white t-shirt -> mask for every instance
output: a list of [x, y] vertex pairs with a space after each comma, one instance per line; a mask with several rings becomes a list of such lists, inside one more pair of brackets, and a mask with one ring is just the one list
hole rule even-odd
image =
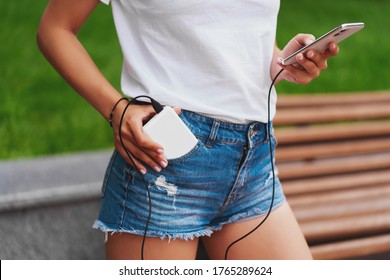
[[[131, 97], [139, 95], [149, 95], [164, 105], [175, 106], [225, 120], [241, 123], [252, 121], [268, 122], [268, 91], [271, 83], [270, 68], [275, 39], [277, 17], [280, 1], [276, 0], [111, 0], [113, 15], [124, 58], [121, 81], [121, 87], [124, 94]], [[271, 118], [275, 115], [276, 93], [273, 92], [271, 100]], [[100, 0], [108, 5], [110, 0]]]

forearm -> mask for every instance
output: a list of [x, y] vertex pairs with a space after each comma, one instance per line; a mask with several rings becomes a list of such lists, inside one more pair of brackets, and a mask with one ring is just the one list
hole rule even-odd
[[120, 95], [106, 79], [102, 74], [76, 36], [76, 32], [69, 28], [59, 25], [54, 25], [49, 21], [43, 21], [40, 26], [37, 35], [38, 46], [47, 59], [59, 73], [75, 90], [78, 93], [98, 111], [102, 114], [105, 119], [108, 119], [111, 108], [120, 97]]

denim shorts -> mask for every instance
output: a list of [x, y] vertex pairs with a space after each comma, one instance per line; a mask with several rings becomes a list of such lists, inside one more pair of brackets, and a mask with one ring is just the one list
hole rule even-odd
[[[267, 136], [267, 124], [256, 122], [245, 124], [236, 124], [204, 116], [193, 112], [182, 110], [180, 117], [199, 140], [195, 148], [183, 157], [169, 160], [168, 166], [158, 173], [148, 168], [145, 177], [150, 193], [152, 209], [146, 236], [174, 239], [178, 238], [186, 240], [204, 236], [209, 236], [225, 224], [248, 220], [265, 214], [269, 211], [273, 190], [273, 175], [271, 166], [269, 144]], [[114, 151], [109, 163], [103, 183], [100, 213], [93, 226], [107, 233], [125, 232], [143, 236], [149, 213], [149, 203], [146, 185], [134, 168], [127, 164], [118, 152]], [[275, 188], [273, 210], [286, 201], [279, 180], [275, 174]], [[271, 131], [271, 139], [274, 148], [277, 143]]]

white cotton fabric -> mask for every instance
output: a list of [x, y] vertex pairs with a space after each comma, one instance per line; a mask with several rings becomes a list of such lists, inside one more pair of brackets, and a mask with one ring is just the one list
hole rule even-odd
[[[131, 97], [139, 95], [149, 95], [163, 104], [173, 106], [229, 121], [244, 123], [252, 121], [268, 122], [268, 90], [271, 84], [270, 67], [275, 39], [277, 17], [280, 0], [112, 0], [111, 4], [115, 23], [124, 58], [121, 81], [121, 87], [124, 94]], [[275, 115], [276, 94], [273, 90], [271, 101], [271, 118]], [[109, 4], [111, 0], [101, 0], [104, 4]]]

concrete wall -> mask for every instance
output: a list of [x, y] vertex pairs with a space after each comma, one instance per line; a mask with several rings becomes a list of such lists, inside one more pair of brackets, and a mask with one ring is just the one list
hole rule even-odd
[[83, 201], [25, 209], [0, 213], [0, 259], [37, 259], [41, 260], [60, 259], [104, 259], [104, 238], [103, 233], [92, 228], [92, 223], [96, 217], [99, 205], [99, 200], [91, 200], [87, 201]]
[[101, 231], [92, 229], [92, 225], [98, 214], [100, 198], [100, 191], [106, 165], [110, 155], [110, 150], [96, 153], [85, 153], [72, 155], [47, 157], [24, 160], [0, 162], [0, 259], [104, 259], [104, 235]]

